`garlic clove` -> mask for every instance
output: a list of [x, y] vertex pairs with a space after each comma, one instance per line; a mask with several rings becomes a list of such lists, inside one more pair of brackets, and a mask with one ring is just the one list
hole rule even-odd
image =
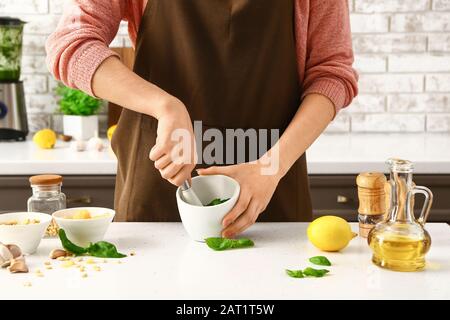
[[53, 250], [52, 250], [49, 256], [49, 258], [54, 259], [61, 258], [59, 257], [64, 257], [68, 256], [68, 252], [62, 249], [55, 249]]
[[14, 258], [20, 257], [22, 254], [20, 247], [16, 245], [12, 244], [5, 245], [9, 250]]
[[29, 271], [27, 264], [26, 266], [25, 258], [22, 256], [16, 258], [11, 260], [11, 263], [9, 267], [7, 268], [10, 273], [28, 273]]
[[5, 261], [0, 265], [1, 268], [6, 268], [10, 266], [12, 258], [11, 260]]

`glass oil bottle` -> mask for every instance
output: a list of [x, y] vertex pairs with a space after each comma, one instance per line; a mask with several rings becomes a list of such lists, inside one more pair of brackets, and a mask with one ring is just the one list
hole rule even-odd
[[[371, 230], [368, 236], [368, 243], [373, 252], [372, 260], [374, 264], [387, 269], [398, 271], [419, 271], [425, 268], [425, 255], [429, 250], [431, 243], [431, 239], [429, 234], [424, 228], [428, 216], [431, 208], [433, 196], [431, 191], [427, 187], [416, 186], [412, 183], [413, 165], [410, 161], [398, 159], [390, 159], [386, 162], [390, 167], [390, 202], [387, 220], [379, 223]], [[414, 214], [413, 199], [416, 194], [421, 194], [425, 196], [425, 201], [419, 218], [416, 220]]]

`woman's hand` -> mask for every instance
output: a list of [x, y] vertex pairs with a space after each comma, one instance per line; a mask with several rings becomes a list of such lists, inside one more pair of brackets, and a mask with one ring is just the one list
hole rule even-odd
[[149, 155], [150, 159], [154, 161], [155, 168], [158, 169], [162, 177], [178, 187], [186, 180], [191, 179], [191, 173], [196, 164], [196, 158], [195, 141], [191, 119], [183, 103], [172, 96], [164, 105], [163, 109], [159, 112], [156, 144], [151, 150]]
[[[195, 141], [190, 117], [183, 103], [179, 100], [155, 85], [145, 80], [130, 70], [116, 57], [111, 57], [104, 60], [94, 74], [92, 85], [95, 95], [134, 111], [153, 117], [158, 119], [157, 140], [151, 151], [149, 156], [151, 160], [155, 161], [155, 166], [160, 172], [163, 177], [173, 184], [178, 186], [191, 176], [192, 171], [196, 164]], [[172, 140], [172, 134], [183, 131], [187, 136], [187, 143], [184, 154], [180, 155], [179, 150], [180, 143]]]
[[242, 232], [255, 223], [258, 217], [266, 208], [271, 199], [280, 179], [279, 175], [265, 175], [261, 174], [261, 164], [257, 162], [251, 162], [236, 165], [217, 167], [212, 167], [205, 169], [198, 169], [197, 172], [201, 175], [207, 175], [222, 174], [234, 178], [240, 185], [240, 195], [238, 200], [233, 208], [224, 218], [222, 222], [224, 229], [221, 236], [228, 238], [232, 237]]

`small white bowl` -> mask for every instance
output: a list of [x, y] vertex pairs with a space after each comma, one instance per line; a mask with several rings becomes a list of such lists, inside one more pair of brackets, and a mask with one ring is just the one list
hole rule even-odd
[[[111, 209], [96, 207], [81, 207], [79, 208], [73, 208], [60, 210], [53, 213], [53, 217], [60, 228], [65, 230], [68, 239], [78, 246], [86, 247], [93, 243], [103, 240], [103, 238], [109, 226], [113, 220], [115, 215], [115, 211]], [[104, 215], [107, 214], [107, 216], [91, 219], [71, 219], [72, 216], [81, 210], [88, 210], [92, 216]]]
[[20, 247], [21, 251], [26, 254], [33, 254], [37, 249], [45, 233], [45, 232], [51, 221], [51, 215], [43, 213], [29, 212], [19, 212], [15, 213], [10, 213], [0, 214], [0, 222], [17, 221], [20, 223], [28, 219], [35, 219], [40, 221], [40, 223], [23, 225], [20, 224], [16, 225], [0, 225], [0, 241], [4, 244], [14, 244]]
[[201, 202], [206, 205], [216, 198], [225, 199], [229, 198], [229, 200], [221, 204], [213, 206], [196, 206], [185, 202], [181, 196], [181, 189], [177, 188], [176, 195], [178, 208], [183, 225], [191, 238], [197, 241], [203, 241], [209, 237], [220, 237], [223, 228], [222, 221], [225, 215], [231, 211], [238, 199], [240, 191], [239, 183], [235, 180], [227, 176], [221, 175], [209, 175], [207, 176], [199, 176], [192, 178], [192, 187]]

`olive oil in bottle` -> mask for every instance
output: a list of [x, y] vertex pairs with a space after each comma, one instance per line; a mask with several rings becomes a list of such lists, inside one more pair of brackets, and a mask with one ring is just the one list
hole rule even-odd
[[[373, 252], [372, 259], [373, 263], [383, 268], [398, 271], [418, 271], [424, 269], [425, 265], [425, 255], [429, 250], [431, 243], [431, 239], [429, 234], [424, 227], [431, 208], [433, 196], [431, 191], [427, 187], [415, 186], [412, 182], [412, 174], [413, 168], [412, 163], [406, 160], [396, 159], [389, 159], [388, 163], [390, 167], [390, 203], [387, 220], [377, 224], [370, 231], [368, 235], [368, 243]], [[414, 215], [413, 201], [415, 194], [421, 194], [425, 196], [425, 201], [420, 216], [417, 220]]]
[[372, 259], [373, 263], [381, 267], [382, 267], [397, 271], [417, 271], [422, 270], [425, 266], [425, 254], [429, 251], [431, 240], [429, 235], [420, 238], [404, 235], [385, 235], [382, 237], [376, 237], [371, 241], [370, 246], [373, 251], [373, 255]]

